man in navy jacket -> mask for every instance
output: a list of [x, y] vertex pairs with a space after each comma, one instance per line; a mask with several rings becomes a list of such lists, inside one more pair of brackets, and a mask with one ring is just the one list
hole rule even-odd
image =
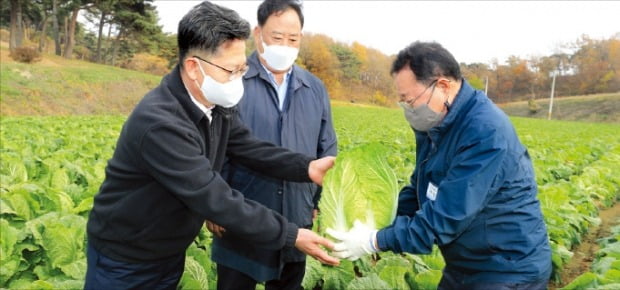
[[186, 249], [195, 238], [207, 219], [225, 227], [230, 235], [261, 248], [274, 250], [292, 246], [326, 263], [334, 265], [339, 261], [327, 255], [319, 246], [331, 247], [331, 243], [307, 229], [301, 229], [281, 215], [256, 202], [249, 200], [228, 185], [220, 173], [226, 158], [271, 177], [301, 182], [320, 182], [326, 170], [333, 165], [333, 156], [319, 159], [294, 152], [254, 138], [239, 119], [235, 107], [243, 92], [242, 76], [247, 70], [245, 50], [245, 42], [250, 32], [249, 24], [234, 11], [205, 1], [186, 14], [179, 24], [178, 42], [180, 63], [171, 73], [164, 77], [160, 85], [145, 96], [127, 119], [120, 134], [113, 157], [108, 162], [105, 179], [97, 195], [87, 224], [88, 238], [86, 289], [175, 289], [183, 273]]
[[348, 232], [329, 231], [338, 241], [334, 255], [342, 258], [357, 259], [362, 255], [385, 250], [418, 254], [430, 253], [435, 243], [439, 246], [446, 263], [438, 289], [545, 289], [551, 272], [551, 252], [539, 202], [532, 163], [526, 149], [520, 142], [509, 118], [480, 91], [475, 90], [461, 77], [459, 65], [451, 54], [437, 43], [416, 42], [399, 52], [392, 69], [406, 119], [414, 130], [416, 141], [416, 165], [409, 184], [402, 189], [399, 196], [397, 216], [392, 225], [378, 231], [358, 224]]
[[[254, 30], [254, 39], [257, 49], [248, 59], [249, 69], [243, 78], [245, 93], [238, 106], [242, 120], [258, 138], [309, 156], [318, 158], [337, 155], [336, 137], [332, 123], [329, 99], [323, 83], [309, 72], [294, 64], [302, 39], [303, 16], [299, 2], [288, 0], [266, 0], [258, 8], [258, 25]], [[266, 281], [265, 289], [299, 289], [305, 273], [305, 254], [292, 247], [276, 250], [261, 249], [234, 236], [218, 231], [219, 227], [209, 224], [216, 234], [212, 245], [212, 258], [217, 263], [218, 289], [255, 289], [257, 282]], [[281, 214], [301, 228], [311, 228], [320, 195], [320, 188], [315, 184], [307, 182], [292, 182], [277, 178], [273, 178], [252, 170], [232, 159], [223, 173], [232, 187], [242, 192], [246, 198], [256, 201]]]

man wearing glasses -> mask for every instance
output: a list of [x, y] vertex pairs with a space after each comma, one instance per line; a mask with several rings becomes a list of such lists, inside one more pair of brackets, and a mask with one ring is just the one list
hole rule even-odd
[[392, 71], [406, 119], [414, 131], [416, 142], [416, 164], [409, 184], [402, 189], [399, 196], [397, 216], [392, 225], [379, 230], [357, 224], [348, 232], [326, 231], [338, 240], [334, 247], [333, 256], [355, 260], [364, 255], [380, 251], [407, 252], [415, 254], [426, 254], [431, 252], [434, 244], [438, 245], [446, 263], [438, 289], [526, 289], [531, 290], [546, 289], [551, 272], [551, 254], [546, 228], [540, 207], [532, 163], [526, 148], [521, 144], [509, 119], [483, 92], [473, 89], [461, 75], [459, 65], [450, 52], [437, 43], [416, 42], [399, 52], [392, 66]]
[[[299, 1], [283, 0], [264, 0], [257, 11], [258, 25], [252, 33], [257, 50], [248, 58], [249, 69], [244, 78], [245, 94], [239, 104], [239, 112], [243, 121], [258, 138], [316, 158], [336, 155], [337, 147], [328, 95], [322, 82], [308, 71], [294, 65], [300, 47], [304, 20]], [[227, 228], [216, 223], [209, 223], [208, 227], [215, 233], [212, 249], [212, 258], [217, 263], [218, 289], [255, 289], [257, 282], [266, 281], [265, 289], [300, 289], [305, 271], [305, 254], [292, 247], [268, 250], [260, 248], [228, 234]], [[242, 192], [246, 198], [256, 201], [280, 213], [301, 228], [311, 228], [317, 212], [320, 189], [317, 185], [307, 182], [292, 182], [267, 176], [231, 159], [224, 174], [232, 187]]]
[[185, 251], [207, 220], [220, 224], [241, 241], [266, 249], [296, 248], [327, 264], [336, 265], [338, 260], [326, 254], [320, 246], [331, 248], [331, 242], [306, 229], [301, 229], [281, 215], [258, 203], [249, 200], [228, 185], [220, 173], [226, 158], [271, 177], [301, 182], [315, 182], [320, 184], [325, 173], [333, 164], [334, 156], [320, 159], [296, 153], [252, 137], [249, 130], [241, 123], [234, 109], [244, 91], [241, 78], [247, 70], [245, 51], [245, 42], [250, 32], [249, 24], [233, 11], [204, 1], [187, 13], [180, 22], [178, 33], [179, 65], [163, 79], [160, 85], [145, 96], [127, 119], [120, 134], [115, 151], [106, 168], [106, 177], [94, 201], [87, 225], [88, 239], [86, 289], [176, 289], [184, 269]]

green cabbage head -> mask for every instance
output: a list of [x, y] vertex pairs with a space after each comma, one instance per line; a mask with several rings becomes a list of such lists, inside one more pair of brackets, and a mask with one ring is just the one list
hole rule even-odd
[[394, 219], [396, 214], [399, 190], [397, 178], [387, 162], [386, 153], [388, 151], [386, 147], [376, 143], [371, 143], [339, 154], [334, 167], [326, 175], [323, 182], [323, 189], [319, 207], [321, 211], [319, 222], [322, 233], [328, 228], [340, 231], [347, 231], [353, 226], [353, 222], [357, 219], [372, 228], [379, 229], [390, 225]]

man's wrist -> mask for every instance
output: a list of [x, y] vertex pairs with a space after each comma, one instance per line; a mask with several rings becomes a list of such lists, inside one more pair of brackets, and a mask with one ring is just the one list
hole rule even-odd
[[371, 232], [369, 240], [370, 246], [371, 251], [374, 252], [379, 252], [379, 249], [377, 243], [377, 237], [376, 239], [377, 233], [379, 231], [375, 230]]

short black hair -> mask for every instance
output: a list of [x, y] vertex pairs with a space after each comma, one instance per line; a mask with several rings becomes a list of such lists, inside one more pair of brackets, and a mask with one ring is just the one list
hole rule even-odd
[[195, 49], [203, 50], [211, 54], [216, 53], [220, 45], [226, 41], [235, 39], [244, 40], [248, 39], [250, 32], [250, 27], [249, 23], [238, 15], [238, 13], [230, 9], [205, 1], [191, 9], [179, 22], [177, 40], [179, 55], [179, 62], [182, 67], [185, 56], [192, 50]]
[[399, 52], [391, 68], [391, 74], [394, 74], [401, 70], [408, 64], [415, 76], [417, 80], [428, 85], [434, 80], [439, 77], [450, 77], [459, 81], [462, 78], [459, 64], [451, 53], [438, 43], [434, 42], [424, 42], [416, 41], [404, 49]]
[[304, 22], [304, 17], [302, 11], [302, 6], [300, 0], [265, 0], [259, 5], [257, 13], [257, 18], [258, 24], [261, 28], [265, 24], [268, 18], [273, 14], [278, 12], [282, 12], [290, 8], [294, 10], [298, 14], [302, 29], [303, 28]]

